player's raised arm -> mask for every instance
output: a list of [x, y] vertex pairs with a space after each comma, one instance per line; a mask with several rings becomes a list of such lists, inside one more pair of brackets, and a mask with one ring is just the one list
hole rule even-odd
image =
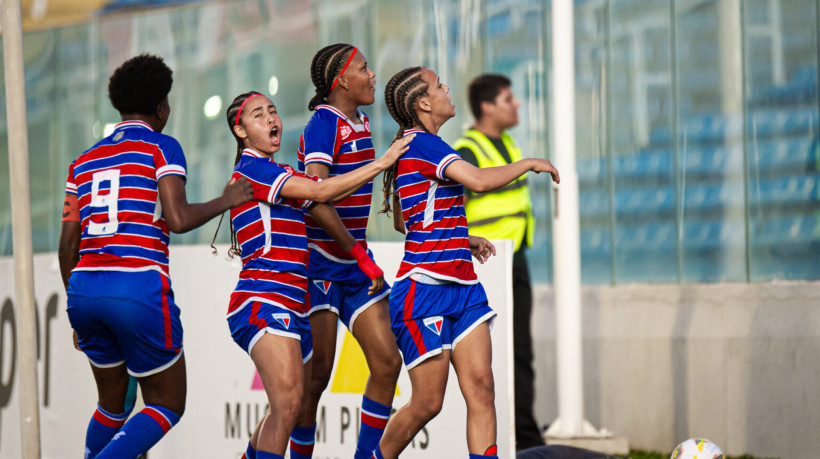
[[462, 184], [473, 192], [480, 193], [494, 190], [507, 184], [524, 174], [530, 171], [538, 173], [543, 172], [550, 172], [554, 183], [560, 183], [559, 173], [548, 159], [526, 158], [507, 165], [485, 168], [478, 168], [465, 161], [454, 161], [445, 171], [445, 176]]

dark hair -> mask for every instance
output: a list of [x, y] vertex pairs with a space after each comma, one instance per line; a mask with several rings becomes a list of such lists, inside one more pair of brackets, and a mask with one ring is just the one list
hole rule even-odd
[[108, 90], [111, 102], [115, 109], [122, 114], [131, 114], [150, 115], [154, 114], [158, 106], [167, 98], [173, 82], [172, 71], [164, 62], [161, 57], [147, 54], [141, 54], [126, 61], [116, 69], [109, 79]]
[[[226, 116], [229, 129], [237, 143], [237, 150], [234, 162], [234, 166], [238, 163], [241, 158], [244, 145], [242, 138], [238, 137], [234, 130], [234, 126], [241, 123], [241, 118], [237, 124], [237, 118], [240, 109], [245, 101], [252, 96], [257, 95], [261, 95], [261, 93], [255, 91], [251, 91], [237, 96], [228, 107], [226, 111]], [[231, 220], [229, 220], [230, 235], [231, 245], [228, 251], [228, 258], [241, 255], [241, 248], [238, 242], [235, 229]], [[211, 244], [214, 254], [216, 254], [216, 249], [214, 245], [224, 214], [220, 218], [220, 219]]]
[[315, 94], [309, 102], [308, 109], [312, 111], [319, 105], [326, 102], [333, 82], [341, 70], [350, 54], [356, 48], [349, 44], [338, 43], [326, 46], [318, 51], [314, 56], [312, 60], [310, 69], [311, 79], [315, 87]]
[[243, 151], [245, 147], [242, 139], [238, 137], [233, 128], [238, 124], [242, 125], [241, 120], [237, 124], [237, 117], [239, 114], [239, 110], [248, 98], [257, 95], [261, 95], [261, 93], [254, 91], [249, 91], [236, 97], [228, 107], [226, 111], [226, 116], [229, 129], [237, 143], [237, 150], [235, 158], [234, 165], [238, 163]]
[[505, 76], [496, 74], [484, 74], [477, 77], [470, 82], [468, 89], [468, 98], [472, 114], [476, 120], [480, 119], [482, 115], [481, 108], [481, 102], [488, 102], [493, 103], [502, 89], [511, 87], [511, 80]]
[[[385, 102], [391, 116], [398, 123], [399, 128], [394, 141], [402, 137], [404, 130], [417, 126], [426, 132], [429, 132], [419, 119], [415, 104], [428, 90], [428, 84], [423, 81], [421, 77], [422, 67], [411, 67], [400, 71], [389, 80], [385, 89]], [[395, 192], [395, 179], [398, 165], [398, 161], [383, 173], [383, 191], [385, 199], [381, 213], [390, 213], [390, 199]]]

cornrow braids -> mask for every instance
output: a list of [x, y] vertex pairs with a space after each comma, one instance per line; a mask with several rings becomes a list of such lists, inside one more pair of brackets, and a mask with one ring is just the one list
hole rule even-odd
[[[261, 93], [255, 91], [251, 91], [237, 96], [229, 106], [226, 111], [227, 122], [230, 130], [237, 143], [237, 150], [235, 158], [234, 165], [238, 164], [244, 149], [244, 144], [241, 138], [237, 136], [233, 128], [237, 125], [241, 123], [241, 119], [237, 119], [240, 114], [240, 109], [248, 98], [257, 95], [261, 95]], [[229, 219], [230, 239], [231, 245], [228, 251], [228, 258], [241, 255], [241, 249], [236, 236], [236, 232], [231, 219]], [[217, 251], [214, 245], [219, 231], [224, 214], [223, 212], [214, 235], [211, 246], [215, 255]]]
[[[429, 88], [427, 83], [422, 80], [421, 75], [422, 67], [411, 67], [400, 71], [389, 80], [385, 89], [385, 103], [392, 118], [398, 123], [399, 127], [394, 142], [402, 137], [405, 130], [418, 126], [425, 132], [430, 132], [419, 119], [415, 106], [416, 102], [425, 94]], [[398, 165], [398, 161], [383, 173], [383, 190], [384, 198], [383, 207], [380, 212], [389, 214], [391, 210], [390, 201], [395, 192], [395, 182]]]
[[319, 105], [326, 102], [333, 82], [341, 70], [350, 54], [355, 48], [353, 45], [341, 43], [326, 46], [318, 51], [312, 59], [310, 71], [311, 75], [311, 79], [315, 87], [315, 94], [311, 99], [308, 105], [308, 109], [312, 111]]
[[237, 150], [235, 158], [234, 165], [238, 163], [244, 149], [244, 144], [242, 139], [238, 137], [233, 128], [238, 124], [241, 124], [241, 120], [237, 120], [237, 116], [239, 116], [240, 109], [247, 99], [253, 96], [262, 94], [255, 91], [249, 91], [251, 92], [243, 93], [236, 97], [226, 110], [226, 116], [229, 129], [237, 143]]

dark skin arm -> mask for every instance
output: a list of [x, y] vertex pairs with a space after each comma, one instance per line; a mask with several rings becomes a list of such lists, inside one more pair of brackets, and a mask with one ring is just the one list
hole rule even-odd
[[79, 248], [81, 232], [81, 227], [80, 222], [68, 221], [62, 222], [58, 251], [58, 257], [61, 275], [65, 289], [68, 285], [68, 280], [74, 267], [79, 263]]
[[[357, 242], [344, 225], [335, 209], [332, 205], [319, 203], [317, 204], [308, 211], [313, 219], [328, 233], [345, 252], [349, 252]], [[368, 294], [374, 294], [380, 290], [384, 284], [384, 277], [380, 276], [372, 281], [371, 285], [368, 290]]]
[[243, 178], [237, 181], [232, 179], [225, 187], [221, 196], [203, 203], [188, 203], [185, 188], [185, 180], [179, 175], [168, 175], [160, 179], [158, 183], [160, 200], [164, 216], [169, 229], [176, 233], [184, 233], [202, 225], [211, 219], [229, 209], [245, 203], [252, 199], [253, 193], [250, 182]]

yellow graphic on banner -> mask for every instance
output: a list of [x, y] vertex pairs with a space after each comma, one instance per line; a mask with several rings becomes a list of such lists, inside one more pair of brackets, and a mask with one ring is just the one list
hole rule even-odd
[[[366, 385], [369, 375], [369, 371], [365, 357], [358, 343], [351, 333], [345, 329], [345, 334], [342, 345], [336, 365], [336, 369], [330, 389], [330, 393], [344, 393], [363, 394], [365, 390]], [[401, 395], [397, 383], [395, 395]]]

